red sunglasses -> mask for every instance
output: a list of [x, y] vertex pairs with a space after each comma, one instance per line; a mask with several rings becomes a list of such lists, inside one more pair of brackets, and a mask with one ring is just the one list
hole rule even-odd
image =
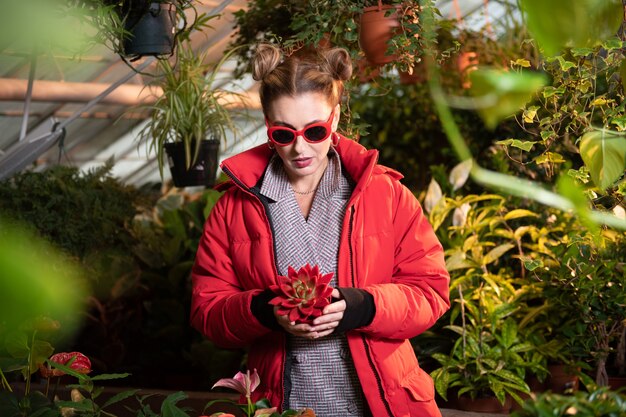
[[270, 140], [278, 146], [286, 146], [292, 144], [298, 136], [302, 136], [308, 143], [318, 143], [327, 139], [332, 134], [332, 121], [335, 110], [334, 108], [327, 121], [314, 123], [301, 130], [296, 130], [283, 126], [269, 126], [269, 122], [266, 118], [267, 133]]

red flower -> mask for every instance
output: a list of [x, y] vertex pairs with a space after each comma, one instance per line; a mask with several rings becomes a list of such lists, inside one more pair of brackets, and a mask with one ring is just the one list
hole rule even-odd
[[273, 285], [269, 288], [278, 296], [270, 300], [270, 304], [278, 306], [277, 314], [288, 316], [290, 321], [298, 323], [310, 323], [317, 317], [321, 315], [324, 307], [330, 303], [332, 288], [328, 286], [333, 276], [333, 272], [322, 276], [317, 265], [312, 268], [308, 263], [297, 272], [291, 267], [288, 268], [288, 277], [279, 276], [279, 285]]
[[[79, 352], [61, 352], [63, 353], [58, 353], [50, 357], [50, 361], [64, 365], [66, 365], [71, 361], [72, 361], [69, 365], [70, 369], [83, 374], [89, 373], [91, 370], [91, 362], [86, 356]], [[49, 366], [42, 364], [40, 366], [40, 372], [45, 379], [54, 376], [61, 376], [66, 373], [58, 369], [53, 369]]]

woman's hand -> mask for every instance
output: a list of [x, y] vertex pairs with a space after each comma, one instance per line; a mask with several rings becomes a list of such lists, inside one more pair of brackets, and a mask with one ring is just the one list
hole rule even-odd
[[[313, 339], [326, 336], [331, 334], [339, 324], [346, 308], [346, 302], [342, 299], [326, 306], [323, 310], [323, 314], [315, 319], [311, 325], [307, 324], [297, 324], [289, 320], [287, 316], [278, 315], [276, 312], [278, 308], [276, 305], [274, 308], [274, 313], [279, 324], [289, 333], [295, 336]], [[340, 296], [338, 289], [333, 289], [331, 296], [337, 300]]]

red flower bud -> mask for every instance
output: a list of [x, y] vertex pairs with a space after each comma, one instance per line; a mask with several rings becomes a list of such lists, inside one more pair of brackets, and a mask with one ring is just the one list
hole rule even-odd
[[[91, 362], [86, 356], [79, 352], [62, 352], [51, 356], [49, 361], [65, 365], [72, 361], [69, 365], [70, 369], [83, 374], [89, 373], [91, 370]], [[58, 369], [53, 369], [49, 366], [42, 364], [40, 366], [40, 372], [45, 379], [54, 376], [61, 376], [66, 373]]]

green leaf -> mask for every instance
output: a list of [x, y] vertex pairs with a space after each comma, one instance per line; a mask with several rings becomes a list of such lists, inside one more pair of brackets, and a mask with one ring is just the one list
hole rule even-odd
[[534, 141], [521, 141], [523, 140], [509, 138], [509, 139], [497, 141], [495, 143], [499, 145], [507, 146], [511, 146], [528, 152], [529, 151], [533, 148], [534, 144], [538, 142]]
[[168, 395], [164, 400], [161, 407], [161, 411], [162, 417], [190, 417], [184, 410], [177, 406], [177, 403], [182, 400], [187, 398], [187, 394], [181, 391]]
[[[611, 119], [610, 123], [616, 125], [620, 131], [622, 131], [626, 130], [626, 116], [619, 116], [621, 117], [616, 117], [612, 119]], [[626, 74], [626, 73], [624, 74], [625, 76]]]
[[546, 141], [556, 136], [553, 130], [545, 130], [540, 132], [540, 135], [543, 141]]
[[451, 271], [462, 269], [471, 268], [469, 267], [476, 266], [473, 263], [466, 259], [466, 254], [459, 250], [446, 258], [446, 270]]
[[489, 264], [495, 261], [499, 258], [505, 253], [514, 247], [514, 245], [509, 243], [505, 243], [496, 247], [490, 251], [484, 256], [482, 260], [482, 264], [485, 265]]
[[117, 394], [112, 397], [105, 402], [102, 406], [103, 409], [111, 405], [119, 402], [124, 400], [125, 399], [133, 396], [139, 392], [141, 390], [137, 389], [133, 389], [133, 390], [124, 391]]
[[608, 51], [610, 51], [620, 49], [624, 47], [624, 42], [617, 38], [612, 38], [603, 43], [602, 47]]
[[27, 335], [23, 332], [15, 331], [8, 334], [5, 341], [5, 347], [7, 351], [12, 357], [17, 358], [27, 358], [29, 351], [28, 339]]
[[626, 168], [626, 138], [622, 135], [605, 130], [588, 132], [582, 136], [580, 143], [580, 152], [583, 160], [588, 168], [593, 181], [602, 191], [610, 186], [623, 175]]
[[502, 342], [504, 346], [508, 349], [515, 343], [517, 336], [517, 325], [513, 319], [507, 318], [504, 322], [501, 329], [502, 335]]
[[449, 384], [449, 372], [447, 372], [442, 368], [438, 368], [430, 374], [435, 384], [435, 388], [438, 394], [445, 400], [447, 400], [447, 392]]
[[557, 189], [560, 194], [570, 200], [574, 209], [580, 218], [580, 219], [589, 230], [592, 235], [597, 239], [599, 239], [599, 232], [598, 225], [591, 219], [591, 215], [587, 199], [582, 191], [576, 184], [572, 178], [566, 175], [559, 176], [557, 183]]
[[55, 403], [58, 407], [62, 407], [73, 408], [78, 411], [92, 412], [94, 409], [98, 409], [97, 405], [94, 408], [94, 403], [88, 399], [84, 399], [79, 402], [69, 401], [59, 401]]
[[525, 259], [523, 260], [524, 266], [528, 271], [534, 271], [534, 270], [543, 266], [543, 262], [541, 260], [533, 259]]
[[534, 161], [538, 164], [549, 163], [556, 164], [561, 163], [565, 163], [566, 161], [561, 154], [553, 152], [545, 152], [545, 153], [535, 158]]
[[514, 61], [510, 61], [513, 66], [518, 66], [527, 68], [531, 66], [529, 61], [526, 59], [519, 58]]
[[558, 60], [562, 71], [566, 71], [572, 68], [576, 68], [577, 66], [576, 64], [570, 61], [566, 61], [562, 56], [558, 56], [557, 59]]
[[538, 217], [538, 214], [535, 213], [529, 210], [523, 209], [514, 209], [507, 213], [504, 217], [505, 220], [510, 220], [525, 217]]
[[40, 340], [35, 340], [32, 346], [31, 351], [31, 365], [30, 370], [31, 374], [37, 371], [39, 367], [39, 365], [44, 363], [48, 357], [52, 355], [54, 351], [53, 346], [49, 342]]
[[478, 69], [470, 73], [472, 85], [470, 91], [480, 104], [477, 110], [488, 128], [494, 129], [501, 120], [517, 112], [531, 99], [532, 95], [547, 83], [546, 75], [527, 71], [519, 73], [493, 69]]
[[532, 36], [547, 55], [554, 55], [565, 47], [590, 47], [616, 35], [622, 20], [623, 13], [621, 1], [617, 0], [552, 0], [548, 2], [544, 0], [521, 0], [520, 2], [527, 25]]

